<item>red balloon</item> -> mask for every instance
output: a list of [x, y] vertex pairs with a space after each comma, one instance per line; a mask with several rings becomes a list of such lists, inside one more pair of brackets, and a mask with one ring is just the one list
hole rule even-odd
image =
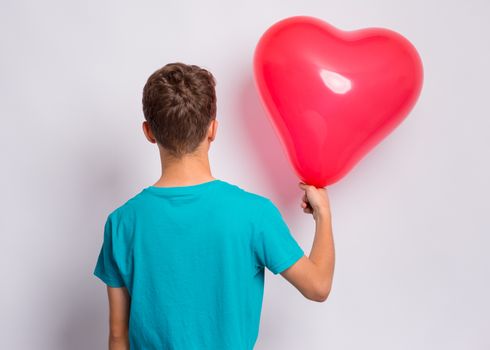
[[254, 69], [255, 83], [264, 106], [297, 174], [303, 182], [318, 187], [323, 187], [334, 183], [340, 179], [359, 162], [361, 158], [375, 146], [405, 118], [414, 105], [420, 93], [423, 80], [422, 62], [414, 46], [400, 34], [384, 28], [369, 28], [352, 31], [342, 31], [319, 19], [307, 16], [296, 16], [281, 20], [270, 27], [261, 37], [254, 51]]

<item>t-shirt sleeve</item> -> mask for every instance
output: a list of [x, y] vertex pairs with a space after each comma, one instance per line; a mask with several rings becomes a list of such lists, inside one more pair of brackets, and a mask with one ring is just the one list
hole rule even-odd
[[124, 283], [114, 257], [114, 242], [113, 237], [114, 219], [112, 215], [109, 215], [105, 223], [103, 241], [93, 274], [102, 280], [106, 284], [111, 287], [123, 287]]
[[270, 199], [266, 199], [265, 204], [261, 208], [262, 211], [259, 215], [259, 219], [254, 236], [254, 251], [258, 266], [265, 266], [274, 274], [280, 273], [292, 265], [304, 255], [304, 251], [293, 237], [279, 210]]

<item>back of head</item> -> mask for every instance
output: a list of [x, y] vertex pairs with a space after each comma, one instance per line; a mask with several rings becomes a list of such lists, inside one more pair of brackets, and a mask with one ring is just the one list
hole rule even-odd
[[168, 152], [173, 156], [180, 157], [188, 153], [194, 152], [204, 138], [211, 121], [216, 118], [216, 95], [215, 88], [216, 82], [212, 74], [207, 70], [195, 65], [189, 65], [179, 62], [167, 64], [153, 73], [148, 79], [144, 87], [142, 100], [144, 115], [157, 142]]

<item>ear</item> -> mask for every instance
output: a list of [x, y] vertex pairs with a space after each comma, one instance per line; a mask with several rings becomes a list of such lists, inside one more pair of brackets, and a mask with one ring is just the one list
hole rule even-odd
[[218, 122], [216, 118], [211, 121], [208, 131], [208, 137], [209, 141], [214, 141], [217, 132]]
[[156, 140], [149, 126], [149, 124], [145, 119], [142, 124], [143, 131], [147, 139], [150, 143], [156, 143]]

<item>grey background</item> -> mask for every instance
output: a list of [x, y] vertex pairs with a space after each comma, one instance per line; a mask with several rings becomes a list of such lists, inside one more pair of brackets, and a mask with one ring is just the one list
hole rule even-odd
[[209, 68], [217, 78], [219, 131], [210, 153], [213, 175], [270, 198], [278, 205], [297, 240], [309, 254], [315, 222], [299, 208], [302, 193], [297, 187], [297, 180], [261, 106], [252, 81], [252, 53], [259, 36], [276, 20], [301, 14], [319, 17], [346, 31], [366, 27], [386, 27], [402, 33], [417, 47], [425, 66], [425, 82], [419, 102], [406, 120], [330, 191], [337, 258], [333, 291], [325, 303], [310, 302], [279, 276], [267, 273], [258, 349], [490, 349], [490, 245], [488, 215], [490, 189], [488, 84], [490, 76], [489, 3], [484, 1], [351, 1], [152, 1], [0, 1], [0, 91], [2, 180], [0, 235], [0, 349], [105, 349], [108, 311], [105, 286], [92, 273], [102, 240], [103, 223], [107, 213], [144, 187], [158, 180], [160, 167], [156, 148], [146, 141], [141, 130], [141, 90], [149, 74], [166, 63], [179, 60]]

